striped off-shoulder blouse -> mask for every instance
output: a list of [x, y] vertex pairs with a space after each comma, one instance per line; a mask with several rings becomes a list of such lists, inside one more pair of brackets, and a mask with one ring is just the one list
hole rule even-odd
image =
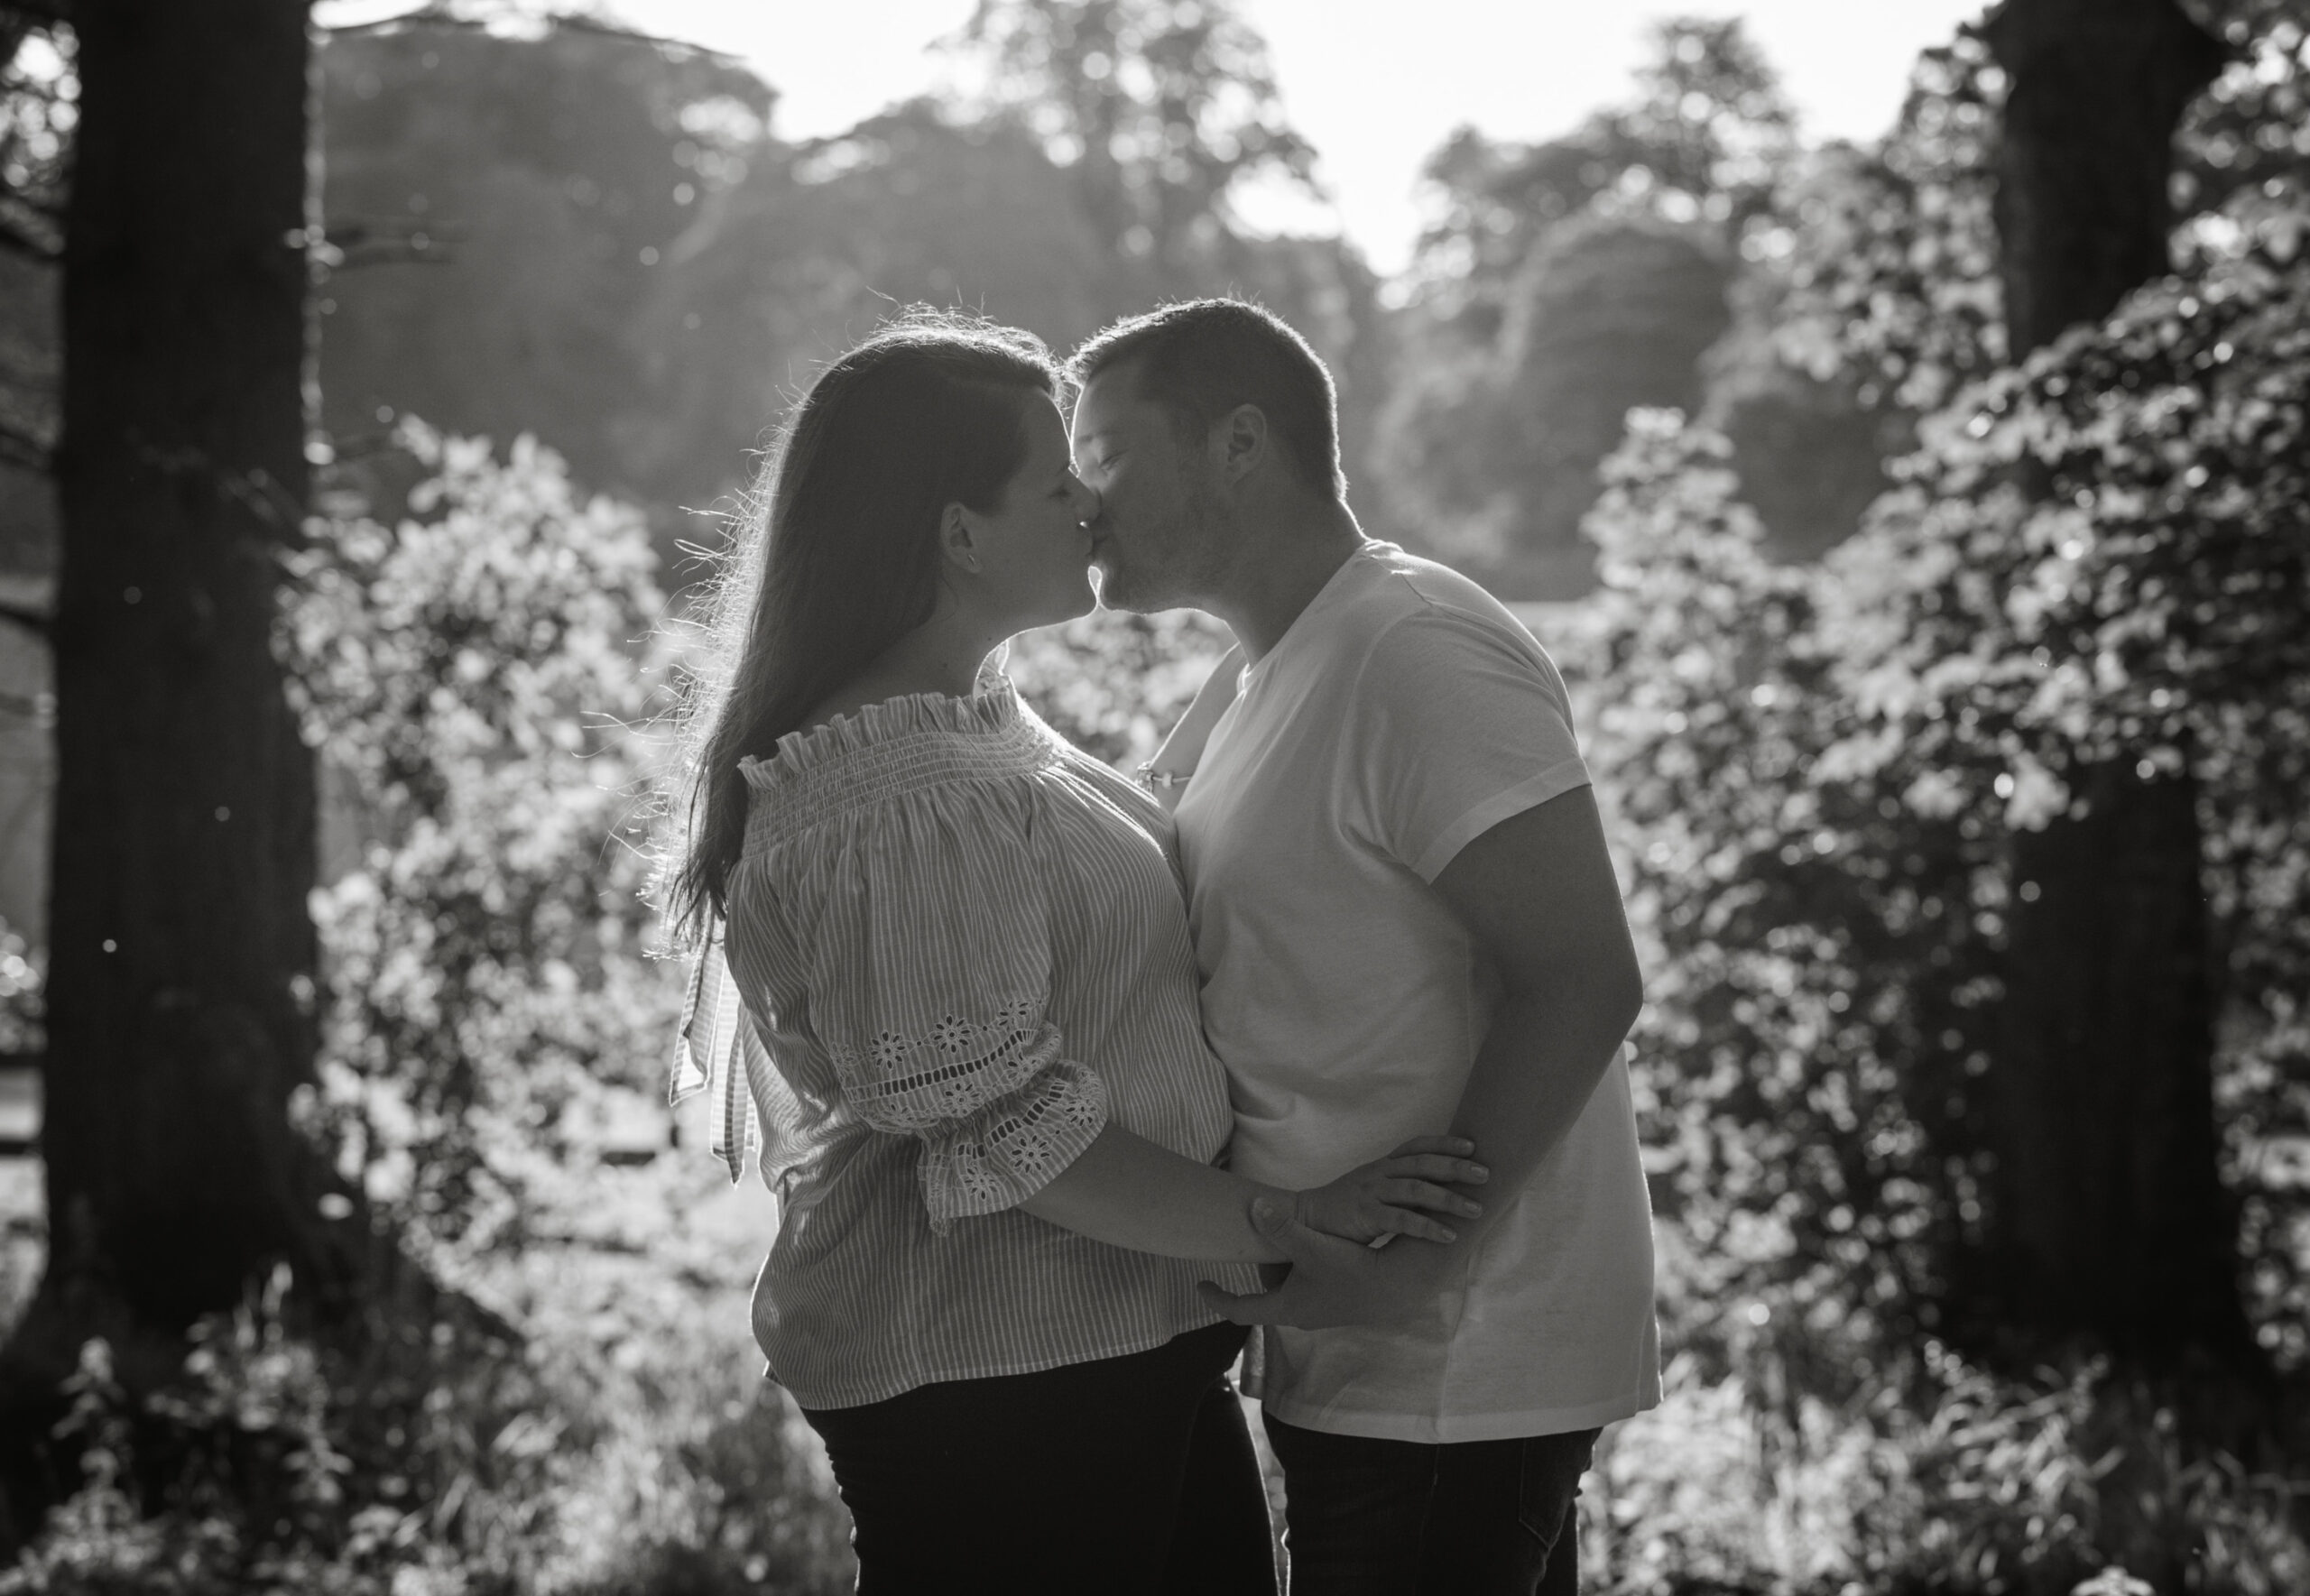
[[1233, 1128], [1222, 1067], [1206, 1046], [1169, 818], [1131, 783], [1066, 743], [1021, 704], [1009, 681], [992, 677], [968, 699], [925, 694], [892, 700], [781, 740], [772, 757], [742, 763], [750, 799], [746, 846], [727, 886], [726, 963], [735, 1003], [694, 992], [693, 1046], [720, 1007], [735, 1041], [683, 1054], [687, 1085], [705, 1085], [717, 1051], [733, 1064], [723, 1139], [735, 1165], [759, 1125], [763, 1174], [783, 1195], [780, 1230], [755, 1288], [753, 1324], [772, 1374], [807, 1407], [871, 1403], [931, 1381], [1022, 1372], [1142, 1350], [1214, 1320], [1194, 1289], [1205, 1278], [1238, 1292], [1258, 1288], [1250, 1268], [1169, 1259], [1104, 1245], [1037, 1219], [1016, 1206], [1056, 1176], [1110, 1121], [1196, 1160], [1215, 1161]]

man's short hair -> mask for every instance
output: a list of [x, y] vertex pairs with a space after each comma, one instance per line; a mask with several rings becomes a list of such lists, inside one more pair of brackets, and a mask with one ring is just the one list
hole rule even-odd
[[1241, 404], [1259, 407], [1295, 475], [1309, 488], [1335, 498], [1344, 497], [1345, 484], [1339, 461], [1335, 391], [1327, 368], [1301, 335], [1264, 307], [1229, 298], [1179, 301], [1118, 322], [1092, 337], [1071, 358], [1068, 372], [1080, 383], [1125, 362], [1135, 365], [1138, 397], [1162, 406], [1181, 430], [1200, 440], [1213, 424]]

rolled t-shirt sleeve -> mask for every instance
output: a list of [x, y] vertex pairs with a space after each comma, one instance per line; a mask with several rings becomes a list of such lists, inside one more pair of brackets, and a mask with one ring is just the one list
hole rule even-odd
[[1431, 884], [1466, 844], [1507, 818], [1590, 781], [1572, 728], [1569, 701], [1561, 676], [1542, 649], [1511, 621], [1439, 605], [1396, 620], [1372, 647], [1357, 689], [1362, 727], [1344, 745], [1369, 826], [1380, 845]]

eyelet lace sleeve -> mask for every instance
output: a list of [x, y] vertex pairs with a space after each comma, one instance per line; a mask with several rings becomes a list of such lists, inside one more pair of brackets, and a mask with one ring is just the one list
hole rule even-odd
[[836, 1043], [828, 1049], [854, 1110], [875, 1130], [922, 1138], [921, 1185], [933, 1224], [943, 1231], [956, 1217], [994, 1212], [1014, 1205], [1049, 1184], [1095, 1138], [1106, 1119], [1105, 1092], [1095, 1074], [1060, 1055], [1059, 1032], [1040, 1021], [1043, 1000], [1021, 997], [999, 1005], [985, 1021], [946, 1012], [923, 1035], [881, 1029], [863, 1046]]
[[910, 824], [893, 808], [837, 843], [822, 834], [812, 841], [821, 858], [806, 895], [814, 906], [805, 1027], [826, 1054], [851, 1112], [873, 1130], [920, 1139], [920, 1190], [933, 1225], [943, 1232], [955, 1219], [1011, 1208], [1046, 1186], [1089, 1145], [1107, 1121], [1104, 1084], [1082, 1061], [1067, 1056], [1064, 1038], [1049, 1018], [1053, 926], [1023, 834], [985, 822], [966, 826]]

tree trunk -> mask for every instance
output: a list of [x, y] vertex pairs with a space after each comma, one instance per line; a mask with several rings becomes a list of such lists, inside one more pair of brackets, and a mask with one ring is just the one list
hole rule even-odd
[[75, 9], [81, 105], [66, 224], [63, 427], [57, 464], [64, 544], [54, 641], [59, 717], [44, 1147], [51, 1253], [34, 1305], [7, 1350], [0, 1401], [1, 1541], [23, 1536], [65, 1481], [38, 1451], [57, 1384], [88, 1335], [109, 1336], [130, 1388], [171, 1374], [189, 1321], [239, 1302], [252, 1279], [285, 1260], [310, 1301], [345, 1300], [372, 1256], [365, 1218], [329, 1222], [319, 1210], [333, 1176], [289, 1126], [290, 1093], [312, 1075], [315, 943], [305, 903], [314, 872], [314, 779], [271, 649], [282, 549], [299, 537], [306, 485], [309, 40], [303, 0], [81, 0]]
[[[2222, 984], [2202, 875], [2197, 787], [2189, 779], [2140, 778], [2129, 759], [2089, 771], [2080, 789], [2091, 811], [2013, 838], [2013, 881], [2038, 889], [2014, 899], [1998, 1071], [1995, 1241], [1998, 1341], [2021, 1360], [2078, 1345], [2111, 1351], [2141, 1370], [2169, 1372], [2206, 1363], [2243, 1370], [2258, 1361], [2240, 1301], [2233, 1214], [2218, 1179], [2211, 1070]], [[2220, 69], [2221, 47], [2168, 0], [2008, 0], [1986, 23], [1987, 40], [2010, 80], [2000, 148], [1996, 211], [2009, 333], [2016, 360], [2072, 326], [2104, 318], [2132, 288], [2167, 271], [2172, 136], [2183, 110]]]

